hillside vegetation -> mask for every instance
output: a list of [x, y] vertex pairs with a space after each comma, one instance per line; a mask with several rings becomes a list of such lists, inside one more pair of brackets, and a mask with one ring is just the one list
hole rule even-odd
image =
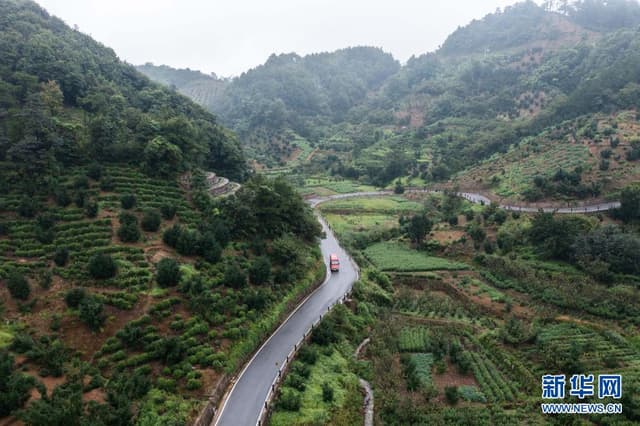
[[[402, 177], [415, 185], [449, 181], [451, 177], [479, 164], [542, 136], [550, 144], [563, 144], [568, 141], [579, 146], [607, 142], [610, 136], [580, 131], [586, 123], [598, 123], [615, 113], [620, 129], [634, 127], [635, 117], [624, 112], [638, 107], [640, 81], [636, 70], [640, 67], [639, 46], [640, 7], [636, 1], [625, 0], [587, 1], [533, 3], [525, 1], [496, 12], [454, 31], [437, 51], [412, 57], [401, 67], [390, 56], [376, 49], [359, 48], [302, 57], [294, 54], [274, 56], [260, 66], [230, 81], [215, 109], [225, 123], [236, 130], [258, 169], [269, 168], [274, 172], [352, 180], [383, 187]], [[584, 160], [583, 179], [568, 191], [545, 190], [526, 199], [577, 198], [593, 197], [620, 186], [625, 176], [633, 176], [636, 158], [626, 152], [635, 150], [634, 136], [620, 135], [617, 152], [622, 160], [600, 165], [599, 149], [591, 148], [593, 159]], [[495, 173], [462, 177], [462, 184], [473, 183], [473, 187], [517, 195], [526, 185], [507, 186], [505, 180], [491, 182]], [[550, 155], [532, 175], [552, 176], [564, 159]], [[595, 185], [589, 192], [578, 184]]]
[[[285, 179], [248, 178], [243, 153], [233, 133], [220, 125], [214, 116], [185, 97], [154, 83], [118, 59], [114, 52], [62, 23], [30, 0], [0, 1], [0, 223], [0, 422], [34, 425], [126, 425], [186, 424], [197, 416], [205, 395], [224, 388], [235, 371], [301, 299], [321, 281], [325, 272], [317, 244], [321, 228], [308, 206]], [[237, 193], [220, 198], [210, 196], [208, 171], [243, 181]]]
[[220, 126], [211, 114], [182, 96], [153, 83], [130, 66], [120, 61], [112, 50], [73, 30], [32, 2], [20, 0], [7, 0], [0, 3], [0, 112], [0, 162], [15, 173], [12, 180], [29, 176], [31, 182], [56, 174], [61, 168], [101, 161], [143, 163], [147, 170], [158, 175], [170, 176], [194, 167], [200, 166], [240, 180], [245, 174], [244, 158], [237, 141], [229, 132]]

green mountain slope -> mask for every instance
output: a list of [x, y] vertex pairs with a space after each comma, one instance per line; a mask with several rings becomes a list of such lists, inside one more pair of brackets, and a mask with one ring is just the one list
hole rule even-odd
[[83, 164], [97, 159], [117, 162], [142, 161], [150, 172], [166, 175], [183, 171], [194, 166], [202, 166], [234, 178], [242, 178], [244, 171], [242, 152], [233, 136], [219, 125], [212, 115], [185, 98], [152, 82], [118, 59], [114, 52], [81, 33], [73, 30], [32, 2], [15, 0], [0, 2], [0, 96], [2, 100], [0, 119], [0, 159], [20, 175], [35, 173], [41, 175], [74, 164]]
[[[269, 180], [256, 176], [246, 179], [244, 156], [234, 135], [218, 124], [214, 116], [187, 98], [157, 84], [117, 59], [113, 51], [72, 29], [29, 0], [0, 0], [0, 424], [20, 422], [30, 425], [125, 425], [188, 424], [197, 416], [207, 396], [218, 386], [222, 389], [246, 359], [289, 312], [324, 277], [325, 269], [316, 243], [321, 229], [309, 206], [284, 179]], [[244, 182], [234, 195], [213, 198], [206, 169]]]

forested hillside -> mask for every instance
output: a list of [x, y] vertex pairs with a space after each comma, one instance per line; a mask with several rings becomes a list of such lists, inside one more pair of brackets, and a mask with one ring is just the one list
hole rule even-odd
[[67, 166], [87, 164], [94, 160], [118, 162], [141, 161], [151, 173], [167, 176], [198, 166], [206, 167], [224, 175], [239, 179], [243, 177], [245, 168], [242, 152], [236, 139], [219, 125], [211, 114], [183, 97], [152, 82], [130, 66], [120, 61], [112, 50], [73, 30], [32, 2], [8, 0], [0, 3], [0, 112], [0, 161], [15, 172], [18, 179], [27, 175], [34, 180]]
[[[247, 176], [243, 153], [233, 133], [217, 123], [214, 116], [182, 95], [154, 83], [117, 58], [114, 52], [66, 25], [29, 0], [1, 0], [0, 9], [0, 423], [36, 425], [180, 425], [192, 421], [202, 407], [204, 395], [223, 388], [245, 360], [290, 311], [325, 275], [317, 244], [321, 229], [310, 208], [286, 180]], [[242, 181], [242, 187], [228, 197], [212, 196], [207, 170]]]
[[[401, 177], [416, 185], [448, 181], [463, 172], [458, 182], [494, 191], [505, 185], [500, 168], [469, 177], [464, 171], [533, 138], [548, 146], [564, 145], [555, 151], [579, 151], [591, 157], [583, 165], [576, 187], [561, 191], [547, 190], [530, 198], [581, 198], [596, 196], [640, 172], [636, 159], [637, 144], [633, 132], [640, 80], [637, 71], [640, 65], [639, 48], [640, 5], [634, 0], [586, 1], [536, 3], [528, 0], [476, 20], [452, 33], [439, 50], [410, 58], [402, 68], [390, 56], [376, 49], [360, 48], [304, 57], [293, 54], [272, 57], [264, 64], [231, 81], [214, 109], [225, 123], [236, 130], [252, 159], [276, 172], [290, 171], [356, 180], [363, 184], [385, 186]], [[551, 179], [564, 158], [547, 157], [538, 169], [529, 171], [531, 189], [534, 175]], [[613, 112], [618, 119], [604, 135], [606, 124], [602, 119]], [[598, 157], [613, 140], [612, 159]], [[574, 173], [573, 167], [561, 173]], [[505, 192], [518, 193], [511, 187]]]

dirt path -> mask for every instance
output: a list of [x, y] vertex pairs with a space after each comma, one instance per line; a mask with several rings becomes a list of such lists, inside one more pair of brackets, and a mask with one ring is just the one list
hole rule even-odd
[[[359, 377], [359, 383], [365, 394], [363, 405], [364, 411], [364, 426], [373, 426], [374, 404], [374, 398], [373, 391], [369, 382]], [[360, 344], [354, 352], [354, 356], [357, 360], [363, 348], [370, 342], [370, 338], [366, 337]]]

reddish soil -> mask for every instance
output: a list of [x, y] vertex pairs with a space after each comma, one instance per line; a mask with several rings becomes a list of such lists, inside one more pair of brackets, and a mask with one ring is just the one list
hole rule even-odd
[[432, 379], [434, 384], [439, 391], [439, 393], [443, 398], [445, 386], [461, 386], [465, 385], [472, 386], [479, 386], [473, 375], [462, 375], [458, 373], [456, 367], [452, 365], [448, 359], [446, 361], [446, 372], [438, 375], [434, 368], [432, 375]]
[[437, 230], [439, 231], [434, 231], [430, 233], [430, 237], [436, 240], [442, 245], [449, 244], [459, 240], [462, 236], [466, 235], [464, 231], [454, 230]]

